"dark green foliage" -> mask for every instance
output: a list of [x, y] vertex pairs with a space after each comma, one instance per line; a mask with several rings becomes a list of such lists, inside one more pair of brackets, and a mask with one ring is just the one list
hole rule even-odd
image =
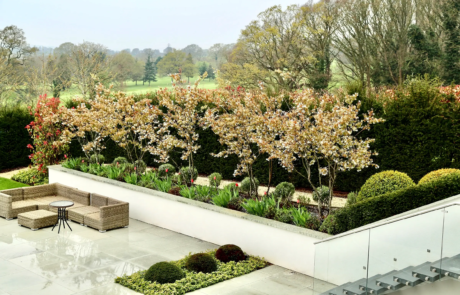
[[191, 179], [196, 180], [198, 175], [198, 172], [196, 168], [193, 169], [193, 173], [192, 175], [190, 167], [186, 166], [188, 167], [182, 167], [179, 172], [180, 173], [181, 181], [185, 183], [190, 184], [191, 183]]
[[213, 257], [208, 254], [204, 253], [196, 253], [198, 254], [191, 255], [187, 260], [185, 264], [185, 268], [190, 271], [206, 273], [210, 273], [216, 271], [217, 269], [217, 264]]
[[147, 165], [146, 164], [143, 160], [137, 160], [134, 162], [134, 166], [136, 169], [138, 174], [139, 173], [144, 173], [146, 169]]
[[254, 178], [254, 183], [251, 184], [251, 181], [249, 177], [245, 177], [241, 183], [240, 190], [243, 192], [249, 193], [251, 189], [253, 194], [257, 194], [257, 192], [259, 185], [260, 184], [258, 179], [256, 178]]
[[311, 215], [309, 219], [306, 222], [305, 227], [309, 229], [317, 231], [319, 230], [321, 226], [321, 222], [320, 218], [315, 215]]
[[222, 179], [222, 175], [219, 173], [215, 172], [208, 176], [208, 178], [210, 186], [217, 187], [220, 185]]
[[336, 218], [334, 214], [329, 214], [325, 219], [321, 225], [319, 229], [319, 231], [330, 234], [337, 234], [340, 229], [339, 225], [337, 224], [339, 223]]
[[445, 34], [446, 35], [444, 45], [444, 56], [443, 63], [444, 73], [443, 78], [447, 84], [451, 83], [460, 84], [460, 20], [459, 16], [460, 12], [460, 1], [454, 0], [444, 2], [442, 10], [442, 22]]
[[346, 206], [352, 205], [356, 203], [357, 201], [358, 195], [359, 194], [355, 192], [351, 192], [347, 195], [347, 199]]
[[150, 54], [145, 64], [144, 71], [144, 75], [143, 80], [142, 78], [143, 83], [148, 82], [150, 87], [150, 83], [152, 82], [156, 82], [157, 81], [156, 76], [156, 66], [152, 60], [151, 62], [151, 59]]
[[200, 76], [202, 76], [206, 71], [207, 73], [207, 64], [204, 62], [202, 62], [199, 67], [198, 71]]
[[215, 73], [213, 68], [211, 64], [210, 63], [207, 69], [207, 75], [208, 73], [207, 78], [210, 79], [215, 79]]
[[26, 108], [16, 106], [14, 107], [0, 107], [0, 170], [28, 166], [30, 163], [28, 156], [31, 152], [26, 146], [33, 143], [25, 126], [29, 124], [33, 119]]
[[176, 170], [174, 166], [170, 164], [163, 164], [159, 166], [158, 170], [159, 176], [163, 178], [167, 177], [171, 177], [175, 174]]
[[172, 283], [185, 277], [185, 275], [182, 270], [178, 267], [170, 263], [166, 262], [158, 262], [150, 267], [145, 274], [144, 279], [151, 282], [157, 282], [161, 284]]
[[280, 199], [283, 201], [287, 201], [291, 200], [292, 197], [295, 192], [295, 188], [294, 185], [288, 182], [283, 182], [279, 184], [278, 184], [275, 189], [274, 194], [275, 197]]
[[335, 211], [332, 216], [333, 222], [325, 220], [320, 230], [332, 234], [338, 234], [350, 230], [417, 208], [460, 194], [460, 173], [452, 173], [436, 180], [399, 190], [386, 194], [370, 198], [347, 207]]
[[429, 74], [431, 78], [439, 76], [438, 65], [438, 61], [441, 56], [441, 50], [438, 44], [438, 37], [436, 36], [434, 31], [423, 32], [418, 25], [413, 24], [409, 27], [408, 36], [412, 47], [412, 51], [408, 58], [407, 67], [408, 74], [415, 76]]
[[101, 164], [105, 163], [105, 157], [102, 155], [98, 155], [95, 154], [91, 155], [89, 162], [92, 163], [97, 163]]
[[243, 202], [241, 198], [233, 198], [228, 202], [227, 207], [229, 209], [240, 211], [242, 210], [242, 205], [241, 207], [242, 202]]
[[406, 174], [398, 171], [388, 170], [390, 171], [383, 171], [375, 174], [368, 179], [362, 187], [359, 192], [357, 201], [361, 201], [367, 198], [378, 196], [384, 194], [415, 185], [414, 181]]
[[286, 209], [281, 209], [276, 212], [274, 219], [280, 222], [291, 224], [293, 223], [293, 218], [290, 210]]
[[127, 164], [129, 163], [127, 159], [124, 157], [116, 157], [113, 161], [112, 163], [115, 165], [118, 165], [116, 164], [120, 165]]
[[220, 261], [224, 263], [230, 262], [231, 261], [238, 262], [246, 259], [245, 255], [241, 248], [235, 245], [231, 244], [220, 246], [216, 252], [215, 257]]

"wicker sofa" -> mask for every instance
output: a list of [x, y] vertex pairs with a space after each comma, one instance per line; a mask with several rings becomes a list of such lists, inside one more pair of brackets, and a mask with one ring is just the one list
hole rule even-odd
[[121, 202], [117, 200], [96, 194], [92, 194], [73, 188], [56, 183], [52, 184], [30, 187], [19, 188], [0, 191], [0, 216], [9, 220], [17, 218], [18, 214], [38, 210], [45, 210], [57, 212], [56, 208], [49, 206], [51, 202], [62, 200], [72, 201], [75, 204], [67, 210], [67, 217], [71, 220], [97, 229], [102, 232], [111, 229], [122, 227], [127, 227], [129, 224], [129, 203]]

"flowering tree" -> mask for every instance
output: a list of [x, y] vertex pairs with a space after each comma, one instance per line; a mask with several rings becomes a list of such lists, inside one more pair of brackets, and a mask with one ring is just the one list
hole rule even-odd
[[165, 88], [158, 91], [157, 94], [160, 106], [165, 107], [166, 111], [163, 115], [163, 124], [167, 127], [175, 130], [176, 135], [169, 135], [164, 137], [163, 148], [168, 149], [175, 147], [183, 149], [181, 160], [188, 160], [191, 178], [193, 178], [194, 165], [193, 160], [193, 154], [201, 147], [196, 144], [199, 136], [197, 132], [201, 119], [199, 115], [199, 105], [203, 98], [208, 93], [197, 88], [200, 80], [196, 81], [194, 87], [189, 86], [185, 87], [180, 87], [181, 84], [185, 84], [185, 82], [180, 80], [180, 74], [172, 74], [171, 77], [173, 80], [173, 88], [172, 93]]
[[[379, 167], [373, 163], [372, 155], [377, 155], [370, 150], [369, 144], [375, 139], [360, 139], [356, 136], [364, 130], [369, 129], [371, 125], [383, 121], [374, 117], [372, 111], [364, 115], [363, 119], [359, 118], [358, 114], [360, 106], [360, 102], [353, 104], [356, 99], [356, 95], [346, 95], [336, 96], [329, 94], [325, 94], [318, 97], [312, 90], [305, 90], [298, 93], [292, 93], [290, 98], [293, 106], [290, 111], [282, 114], [280, 119], [270, 122], [273, 128], [278, 130], [280, 139], [277, 143], [277, 147], [271, 151], [271, 158], [278, 158], [283, 166], [289, 171], [295, 170], [294, 161], [299, 159], [306, 171], [306, 175], [298, 171], [297, 172], [307, 179], [314, 190], [318, 190], [317, 185], [311, 180], [312, 165], [318, 165], [319, 187], [321, 186], [321, 178], [327, 176], [330, 190], [328, 204], [330, 210], [336, 176], [338, 172], [356, 169], [360, 170], [370, 166]], [[320, 204], [318, 204], [319, 213], [323, 212]]]
[[[256, 159], [263, 153], [271, 149], [275, 140], [275, 135], [265, 123], [270, 119], [280, 105], [281, 101], [281, 96], [273, 98], [260, 91], [251, 92], [247, 92], [239, 86], [236, 90], [229, 87], [213, 96], [211, 102], [217, 107], [207, 110], [205, 117], [205, 127], [210, 127], [219, 138], [219, 142], [227, 148], [223, 151], [212, 155], [216, 157], [226, 157], [234, 153], [239, 159], [239, 163], [233, 175], [242, 175], [247, 173], [250, 178], [250, 197], [253, 193], [258, 194], [255, 190], [256, 186], [252, 166]], [[258, 150], [253, 149], [253, 145], [259, 145]]]
[[27, 129], [33, 140], [33, 146], [29, 144], [27, 146], [32, 152], [29, 157], [34, 165], [36, 165], [40, 173], [47, 174], [47, 166], [53, 164], [58, 164], [62, 159], [62, 157], [68, 149], [68, 143], [65, 139], [61, 138], [63, 132], [62, 119], [66, 116], [67, 110], [65, 107], [59, 107], [60, 103], [59, 98], [48, 98], [46, 94], [39, 97], [35, 109], [33, 110], [29, 107], [31, 115], [34, 114], [34, 121], [30, 122], [25, 128]]

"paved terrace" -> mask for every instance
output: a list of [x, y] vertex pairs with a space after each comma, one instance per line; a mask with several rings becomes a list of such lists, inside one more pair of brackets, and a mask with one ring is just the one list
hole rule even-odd
[[[113, 230], [102, 234], [95, 230], [70, 222], [73, 232], [67, 228], [58, 235], [56, 229], [52, 232], [50, 227], [34, 231], [17, 225], [17, 219], [10, 221], [0, 218], [0, 295], [85, 294], [101, 295], [106, 294], [116, 295], [121, 294], [140, 294], [114, 283], [115, 278], [125, 273], [130, 274], [139, 270], [147, 269], [156, 262], [180, 259], [190, 252], [194, 253], [216, 248], [219, 246], [171, 231], [131, 219], [129, 228]], [[313, 295], [312, 287], [314, 279], [274, 265], [247, 275], [187, 294], [202, 295], [232, 294], [275, 295]]]

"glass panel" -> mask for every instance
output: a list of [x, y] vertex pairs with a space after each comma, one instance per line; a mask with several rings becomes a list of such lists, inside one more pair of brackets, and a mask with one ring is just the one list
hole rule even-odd
[[[336, 239], [321, 243], [315, 245], [315, 259], [314, 290], [313, 294], [329, 294], [328, 291], [337, 287], [339, 288], [351, 282], [362, 280], [366, 283], [367, 273], [369, 231], [363, 231]], [[337, 294], [345, 294], [342, 292], [337, 292]]]
[[440, 268], [441, 269], [436, 271], [444, 278], [451, 278], [460, 279], [460, 206], [457, 205], [446, 208], [445, 212], [443, 245], [442, 262]]
[[440, 267], [442, 252], [442, 244], [444, 209], [435, 211], [402, 220], [371, 229], [370, 236], [369, 263], [368, 284], [367, 291], [374, 290], [373, 294], [380, 294], [382, 289], [393, 290], [397, 290], [407, 286], [415, 286], [425, 281], [436, 281], [436, 274], [431, 272], [431, 267], [436, 266]]

